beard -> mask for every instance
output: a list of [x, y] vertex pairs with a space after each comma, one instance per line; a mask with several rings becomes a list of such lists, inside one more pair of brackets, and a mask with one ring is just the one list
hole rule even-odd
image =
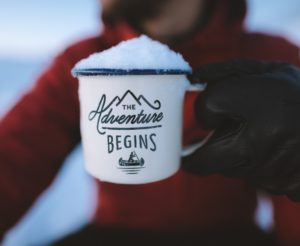
[[112, 23], [118, 20], [123, 20], [127, 22], [137, 28], [139, 27], [139, 23], [149, 19], [154, 18], [159, 14], [159, 8], [169, 0], [101, 0], [102, 6], [102, 14], [103, 20], [109, 23]]

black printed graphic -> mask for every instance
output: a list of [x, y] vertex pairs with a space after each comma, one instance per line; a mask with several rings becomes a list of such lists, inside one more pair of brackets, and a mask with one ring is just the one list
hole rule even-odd
[[107, 149], [108, 153], [112, 153], [116, 150], [129, 149], [136, 148], [148, 150], [149, 149], [153, 152], [155, 152], [157, 148], [155, 140], [157, 135], [154, 133], [150, 133], [152, 134], [134, 135], [124, 135], [126, 136], [120, 135], [107, 135]]
[[[142, 95], [136, 97], [133, 92], [128, 89], [125, 94], [121, 98], [117, 95], [111, 102], [107, 102], [107, 98], [105, 94], [102, 96], [96, 109], [91, 111], [88, 117], [90, 121], [97, 120], [97, 129], [98, 133], [102, 135], [106, 134], [106, 130], [111, 130], [115, 131], [120, 130], [144, 130], [163, 127], [160, 123], [164, 117], [163, 112], [158, 112], [161, 108], [161, 103], [158, 99], [151, 103]], [[152, 109], [154, 113], [145, 113], [145, 109], [141, 109], [138, 113], [133, 114], [129, 113], [115, 115], [112, 109], [120, 107], [124, 110], [136, 110], [135, 104], [129, 105], [123, 105], [124, 99], [131, 96], [133, 100], [137, 105], [141, 106], [144, 104]], [[110, 125], [114, 124], [114, 126]]]
[[139, 158], [135, 151], [146, 154], [145, 151], [156, 152], [158, 147], [158, 129], [162, 127], [162, 122], [164, 118], [164, 115], [161, 109], [162, 105], [159, 100], [150, 101], [143, 95], [136, 96], [132, 91], [127, 90], [122, 97], [116, 96], [110, 101], [105, 93], [102, 95], [96, 109], [91, 111], [88, 116], [89, 121], [92, 121], [96, 126], [97, 133], [102, 137], [106, 137], [106, 148], [108, 154], [112, 154], [116, 152], [130, 151], [130, 154], [128, 158], [121, 158], [117, 161], [115, 163], [119, 169], [127, 174], [136, 174], [143, 168], [145, 168], [145, 161], [143, 157]]
[[144, 166], [145, 162], [143, 158], [139, 158], [135, 151], [132, 151], [130, 154], [129, 158], [127, 160], [123, 160], [121, 157], [119, 160], [119, 169], [120, 169], [127, 174], [137, 174]]

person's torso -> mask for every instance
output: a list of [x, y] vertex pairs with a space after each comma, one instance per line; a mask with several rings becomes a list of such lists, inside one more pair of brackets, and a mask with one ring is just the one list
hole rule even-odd
[[[104, 225], [114, 225], [132, 227], [160, 229], [166, 229], [191, 228], [198, 229], [230, 224], [245, 224], [254, 223], [253, 216], [256, 206], [256, 191], [244, 182], [215, 175], [206, 177], [190, 174], [181, 170], [171, 178], [156, 183], [141, 185], [120, 185], [97, 181], [99, 201], [94, 220], [98, 223]], [[240, 33], [237, 37], [224, 42], [216, 37], [217, 42], [206, 41], [207, 45], [203, 45], [203, 40], [198, 43], [194, 42], [182, 47], [175, 47], [194, 68], [206, 63], [217, 62], [229, 59], [239, 58], [280, 59], [289, 60], [289, 54], [282, 53], [275, 55], [267, 48], [265, 53], [263, 48], [252, 46], [253, 41], [258, 40], [262, 36], [256, 37]], [[196, 124], [193, 113], [193, 104], [197, 94], [187, 94], [184, 107], [184, 144], [188, 144], [203, 136], [203, 132]], [[115, 40], [110, 37], [101, 36], [92, 40], [82, 42], [69, 51], [75, 53], [72, 57], [74, 63], [88, 54], [105, 49], [121, 41]], [[279, 46], [290, 46], [279, 42]], [[272, 43], [272, 38], [267, 38], [268, 42]]]

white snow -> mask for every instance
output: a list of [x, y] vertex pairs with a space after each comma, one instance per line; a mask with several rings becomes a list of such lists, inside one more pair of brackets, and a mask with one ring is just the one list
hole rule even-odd
[[165, 70], [181, 70], [190, 72], [191, 68], [187, 62], [184, 59], [181, 54], [175, 52], [166, 45], [152, 39], [144, 35], [140, 36], [140, 37], [124, 41], [113, 47], [104, 51], [90, 55], [89, 57], [78, 62], [74, 68], [75, 70], [96, 69], [118, 69], [127, 70], [136, 69], [140, 70], [144, 69]]

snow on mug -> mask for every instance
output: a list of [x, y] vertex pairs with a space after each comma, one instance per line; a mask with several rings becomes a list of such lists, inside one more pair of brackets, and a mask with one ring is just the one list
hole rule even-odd
[[[185, 76], [192, 71], [182, 57], [161, 44], [145, 37], [125, 42], [107, 51], [110, 58], [106, 60], [105, 51], [92, 56], [78, 63], [73, 70], [73, 75], [79, 78], [79, 94], [81, 118], [80, 122], [86, 169], [93, 176], [102, 181], [123, 184], [140, 184], [158, 181], [171, 176], [179, 170], [182, 153], [182, 130], [183, 104], [185, 92], [192, 87]], [[149, 58], [145, 53], [140, 58], [132, 54], [132, 59], [128, 58], [128, 50], [131, 46], [134, 51], [144, 45], [151, 43]], [[152, 61], [153, 56], [157, 58], [162, 53], [161, 46], [168, 54], [161, 58], [157, 68], [150, 65], [153, 64], [157, 65], [156, 59]], [[181, 59], [177, 65], [173, 63], [175, 55], [177, 60]], [[127, 56], [121, 50], [125, 46]], [[119, 62], [126, 57], [126, 63]], [[143, 66], [135, 61], [143, 62]], [[108, 65], [104, 61], [111, 61]]]

